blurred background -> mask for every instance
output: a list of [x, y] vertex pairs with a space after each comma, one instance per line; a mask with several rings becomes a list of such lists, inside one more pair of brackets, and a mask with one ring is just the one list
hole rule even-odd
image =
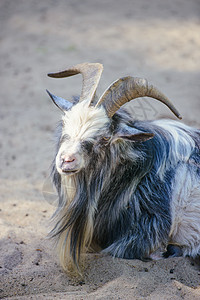
[[[6, 240], [10, 237], [9, 243], [19, 242], [22, 236], [26, 239], [27, 244], [40, 237], [42, 242], [45, 235], [44, 222], [51, 214], [54, 209], [45, 202], [42, 193], [43, 184], [47, 177], [54, 152], [53, 132], [60, 117], [60, 112], [53, 104], [46, 94], [45, 88], [55, 94], [70, 100], [73, 95], [79, 95], [81, 88], [81, 75], [65, 79], [54, 79], [46, 77], [47, 73], [61, 70], [81, 62], [101, 62], [104, 66], [104, 70], [97, 93], [99, 95], [117, 78], [128, 75], [146, 77], [168, 96], [183, 116], [183, 122], [200, 128], [200, 0], [170, 0], [166, 1], [158, 0], [57, 0], [0, 0], [0, 153], [1, 160], [0, 167], [0, 216], [2, 229], [0, 237]], [[130, 104], [130, 110], [139, 118], [158, 118], [163, 117], [174, 118], [170, 111], [160, 103], [150, 100], [140, 101]]]
[[[101, 62], [104, 66], [104, 71], [98, 91], [100, 95], [109, 84], [118, 78], [126, 75], [143, 76], [147, 78], [156, 85], [172, 100], [183, 116], [183, 121], [190, 124], [199, 125], [200, 101], [199, 91], [200, 69], [200, 2], [196, 0], [171, 0], [167, 1], [155, 0], [144, 0], [140, 1], [126, 0], [83, 0], [61, 0], [57, 1], [21, 0], [0, 0], [0, 59], [1, 63], [0, 76], [1, 81], [0, 100], [1, 106], [0, 110], [2, 138], [1, 143], [3, 158], [0, 168], [5, 178], [7, 170], [6, 166], [12, 165], [11, 177], [32, 176], [36, 179], [40, 171], [46, 169], [51, 156], [48, 152], [48, 139], [60, 114], [48, 98], [45, 91], [46, 88], [56, 94], [69, 99], [74, 95], [79, 95], [81, 88], [81, 76], [57, 80], [46, 77], [46, 73], [61, 70], [75, 64], [87, 61], [92, 62]], [[145, 118], [160, 117], [173, 117], [169, 111], [159, 103], [148, 100], [149, 105], [153, 105], [153, 109], [147, 104]], [[137, 117], [144, 117], [144, 111], [138, 111]]]

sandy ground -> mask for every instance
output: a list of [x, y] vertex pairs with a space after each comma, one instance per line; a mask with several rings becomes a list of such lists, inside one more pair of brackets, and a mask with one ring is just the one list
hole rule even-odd
[[[53, 105], [45, 93], [46, 87], [54, 93], [69, 99], [81, 91], [81, 77], [58, 80], [47, 78], [46, 73], [59, 70], [71, 65], [87, 61], [104, 63], [104, 72], [99, 88], [99, 94], [114, 80], [125, 75], [145, 76], [166, 93], [180, 111], [185, 123], [200, 127], [200, 100], [199, 91], [200, 69], [200, 0], [142, 0], [138, 1], [124, 0], [79, 1], [75, 0], [46, 1], [36, 0], [0, 0], [0, 109], [0, 235], [0, 298], [15, 299], [200, 299], [200, 263], [186, 258], [180, 258], [156, 261], [146, 263], [136, 260], [124, 260], [93, 254], [87, 254], [85, 280], [75, 280], [66, 275], [60, 267], [51, 241], [46, 238], [49, 226], [49, 219], [55, 209], [48, 199], [44, 197], [42, 191], [48, 175], [54, 147], [53, 132], [56, 124], [60, 117], [60, 113]], [[130, 105], [133, 112], [133, 117], [146, 118], [172, 117], [171, 113], [159, 103], [137, 101]]]

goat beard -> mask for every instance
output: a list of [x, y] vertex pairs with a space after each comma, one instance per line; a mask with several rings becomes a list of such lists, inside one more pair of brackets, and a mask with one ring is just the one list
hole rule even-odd
[[94, 217], [96, 209], [96, 205], [95, 201], [89, 201], [89, 190], [85, 187], [89, 186], [86, 183], [85, 172], [78, 172], [80, 173], [70, 176], [63, 176], [61, 185], [62, 187], [62, 204], [58, 209], [56, 214], [57, 224], [54, 228], [54, 236], [57, 236], [58, 240], [57, 244], [60, 262], [63, 268], [67, 271], [78, 271], [79, 274], [81, 274], [80, 265], [83, 265], [84, 255], [82, 254], [86, 253], [90, 246], [92, 239], [94, 227]]
[[[58, 174], [54, 167], [53, 171], [54, 175], [54, 182], [57, 187], [59, 198], [59, 206], [54, 214], [54, 218], [56, 224], [50, 235], [57, 238], [58, 251], [61, 265], [68, 272], [77, 271], [80, 275], [84, 265], [84, 253], [91, 249], [100, 249], [93, 237], [93, 234], [95, 230], [95, 220], [98, 203], [102, 193], [102, 191], [107, 191], [109, 179], [116, 170], [111, 167], [119, 164], [119, 155], [111, 155], [112, 160], [109, 159], [110, 155], [106, 156], [104, 152], [94, 156], [89, 165], [78, 173], [70, 176], [63, 176], [56, 179]], [[94, 166], [94, 161], [96, 162]]]

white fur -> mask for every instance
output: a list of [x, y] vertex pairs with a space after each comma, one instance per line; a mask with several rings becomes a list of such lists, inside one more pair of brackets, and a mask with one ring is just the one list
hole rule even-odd
[[88, 106], [88, 102], [86, 101], [82, 101], [84, 102], [81, 102], [76, 105], [74, 105], [70, 111], [66, 111], [64, 116], [63, 119], [64, 128], [63, 129], [63, 134], [68, 134], [73, 140], [77, 141], [91, 139], [92, 137], [95, 138], [96, 134], [101, 128], [105, 127], [105, 125], [109, 120], [103, 107], [100, 107], [96, 108], [92, 106]]
[[191, 136], [185, 131], [189, 131], [188, 132], [192, 131], [192, 128], [182, 123], [176, 121], [170, 120], [156, 120], [152, 123], [166, 130], [169, 135], [170, 135], [171, 145], [169, 150], [170, 152], [168, 158], [168, 159], [163, 160], [163, 161], [159, 168], [158, 173], [163, 180], [165, 173], [170, 167], [174, 167], [179, 161], [182, 161], [187, 162], [189, 159], [192, 151], [195, 146], [195, 143]]
[[[182, 123], [176, 122], [178, 121], [168, 120], [158, 120], [153, 122], [154, 124], [159, 126], [166, 130], [171, 136], [173, 145], [171, 155], [175, 161], [187, 161], [189, 158], [191, 154], [192, 149], [195, 147], [195, 143], [193, 139], [188, 134], [186, 131], [191, 132], [192, 128]], [[180, 148], [185, 150], [181, 157], [180, 153], [184, 151], [179, 151]]]
[[200, 183], [195, 174], [194, 170], [192, 170], [186, 164], [182, 164], [178, 168], [173, 186], [174, 191], [172, 197], [171, 209], [172, 217], [172, 224], [170, 234], [170, 242], [177, 244], [183, 247], [183, 255], [189, 255], [193, 257], [200, 253]]
[[195, 164], [190, 158], [192, 152], [195, 147], [195, 143], [191, 136], [187, 132], [193, 133], [193, 129], [186, 125], [172, 120], [158, 120], [153, 123], [165, 129], [170, 135], [172, 139], [172, 145], [170, 155], [169, 163], [173, 161], [175, 164], [180, 162], [176, 172], [175, 178], [172, 187], [172, 199], [171, 203], [172, 223], [171, 229], [169, 237], [170, 238], [169, 242], [173, 244], [177, 244], [181, 246], [183, 251], [184, 256], [188, 255], [194, 257], [198, 254], [200, 254], [200, 184], [199, 177], [195, 173], [195, 168], [199, 167], [194, 165]]

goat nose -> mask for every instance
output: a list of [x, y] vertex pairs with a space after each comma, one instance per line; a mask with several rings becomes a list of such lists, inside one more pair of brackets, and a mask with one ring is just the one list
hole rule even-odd
[[70, 163], [76, 160], [74, 159], [76, 158], [67, 158], [62, 161], [65, 163]]
[[62, 171], [63, 172], [68, 173], [75, 172], [75, 170], [77, 167], [77, 161], [78, 161], [75, 155], [63, 155], [65, 156], [61, 156], [61, 162], [60, 167]]
[[64, 155], [62, 156], [61, 157], [62, 163], [69, 163], [69, 164], [75, 161], [76, 159], [76, 157], [72, 155], [73, 156], [68, 156]]

